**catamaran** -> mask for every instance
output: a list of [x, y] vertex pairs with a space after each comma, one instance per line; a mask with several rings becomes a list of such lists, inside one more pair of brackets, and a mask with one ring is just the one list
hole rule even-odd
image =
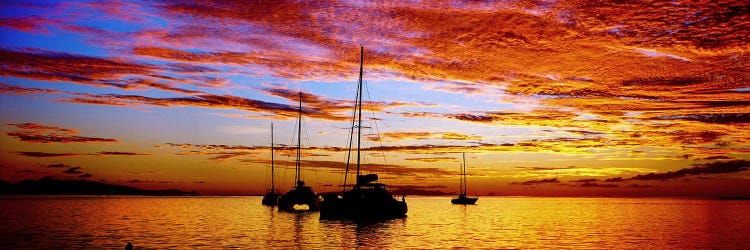
[[295, 165], [295, 174], [296, 186], [279, 198], [278, 205], [280, 211], [295, 212], [318, 211], [320, 206], [320, 197], [313, 191], [311, 187], [305, 185], [305, 183], [302, 179], [301, 174], [301, 146], [302, 112], [302, 94], [300, 91], [299, 96], [299, 110], [297, 136], [298, 141], [297, 144], [297, 151]]
[[[360, 160], [361, 156], [362, 122], [362, 96], [364, 49], [365, 48], [361, 47], [359, 78], [355, 100], [355, 107], [352, 119], [346, 168], [344, 182], [344, 191], [340, 193], [330, 193], [323, 196], [320, 208], [320, 219], [327, 219], [374, 220], [384, 220], [405, 217], [408, 209], [404, 196], [398, 201], [387, 189], [387, 185], [380, 183], [375, 183], [378, 179], [378, 174], [361, 174], [361, 164]], [[349, 172], [352, 144], [352, 140], [355, 128], [357, 129], [356, 166], [356, 183], [347, 191], [347, 177]], [[355, 117], [358, 124], [354, 127]]]

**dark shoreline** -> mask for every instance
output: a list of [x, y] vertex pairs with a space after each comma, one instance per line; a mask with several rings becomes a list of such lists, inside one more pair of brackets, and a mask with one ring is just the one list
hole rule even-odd
[[146, 190], [128, 186], [103, 183], [94, 181], [82, 180], [68, 180], [49, 178], [44, 178], [37, 180], [26, 180], [13, 184], [0, 182], [0, 195], [124, 195], [147, 196], [203, 196], [199, 192], [195, 191], [188, 192], [176, 189], [154, 190]]

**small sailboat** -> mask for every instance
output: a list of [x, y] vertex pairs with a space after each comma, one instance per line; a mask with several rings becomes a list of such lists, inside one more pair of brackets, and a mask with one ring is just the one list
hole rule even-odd
[[[321, 202], [320, 213], [320, 219], [345, 219], [357, 221], [362, 221], [383, 220], [406, 217], [407, 209], [407, 205], [403, 196], [400, 200], [395, 199], [391, 193], [387, 190], [387, 185], [380, 183], [375, 183], [378, 179], [378, 174], [361, 174], [360, 169], [361, 142], [362, 136], [361, 130], [362, 126], [362, 78], [363, 70], [364, 48], [361, 46], [361, 59], [357, 92], [355, 100], [355, 108], [352, 120], [349, 143], [349, 153], [347, 157], [346, 170], [344, 180], [344, 191], [341, 193], [329, 193], [324, 195]], [[349, 159], [351, 156], [354, 129], [357, 128], [356, 169], [356, 183], [350, 190], [346, 190], [347, 186], [347, 178], [349, 171]], [[355, 118], [358, 118], [358, 124], [354, 126]]]
[[472, 205], [476, 203], [478, 199], [478, 197], [467, 197], [466, 178], [466, 166], [465, 153], [462, 153], [463, 163], [461, 167], [460, 189], [460, 193], [457, 198], [452, 199], [450, 203], [455, 204]]
[[275, 181], [274, 155], [274, 150], [273, 123], [271, 123], [271, 180], [271, 187], [264, 196], [262, 200], [263, 205], [271, 206], [275, 206], [278, 204], [278, 200], [281, 195], [277, 189], [275, 189], [274, 181]]
[[298, 142], [295, 169], [295, 173], [296, 185], [288, 192], [279, 198], [278, 205], [280, 211], [297, 212], [318, 211], [320, 206], [320, 197], [313, 191], [311, 187], [305, 185], [305, 183], [301, 177], [301, 133], [302, 125], [301, 127], [302, 119], [302, 94], [300, 91], [299, 96], [299, 110], [297, 136]]

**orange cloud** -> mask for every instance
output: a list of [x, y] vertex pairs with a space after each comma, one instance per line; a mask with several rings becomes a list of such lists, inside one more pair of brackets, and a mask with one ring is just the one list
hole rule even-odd
[[118, 79], [123, 76], [135, 74], [138, 75], [145, 75], [155, 69], [152, 66], [130, 62], [123, 60], [111, 60], [42, 50], [14, 51], [4, 49], [0, 49], [0, 63], [7, 65], [0, 70], [0, 75], [29, 78], [33, 79], [51, 81], [65, 81], [104, 87], [108, 86], [115, 87], [121, 87], [125, 85]]
[[456, 140], [480, 140], [483, 138], [481, 136], [471, 135], [466, 135], [461, 133], [453, 132], [386, 132], [376, 137], [371, 136], [366, 139], [376, 141], [384, 140], [382, 141], [396, 141], [412, 139], [420, 140], [431, 139]]
[[675, 171], [671, 171], [664, 173], [651, 173], [643, 175], [638, 175], [630, 178], [634, 180], [661, 180], [677, 178], [694, 175], [720, 174], [725, 173], [735, 173], [750, 170], [750, 161], [744, 160], [736, 160], [732, 161], [721, 161], [703, 164], [696, 164], [696, 166], [691, 168], [686, 168]]
[[[350, 100], [332, 99], [302, 91], [302, 100], [304, 109], [311, 109], [329, 113], [341, 113], [338, 115], [347, 116], [343, 112], [351, 112], [354, 105], [354, 100]], [[424, 106], [430, 104], [420, 103], [388, 102], [363, 101], [363, 110], [376, 111], [380, 111], [391, 108], [407, 106]], [[286, 88], [277, 88], [266, 88], [260, 90], [268, 94], [284, 98], [293, 102], [298, 102], [300, 91], [297, 91]]]
[[405, 158], [405, 160], [409, 161], [426, 162], [430, 163], [435, 162], [458, 162], [460, 161], [456, 158], [452, 157], [421, 157], [419, 158]]
[[[174, 64], [163, 67], [116, 58], [112, 59], [101, 58], [35, 49], [29, 49], [18, 51], [0, 49], [0, 62], [7, 66], [0, 69], [0, 75], [17, 77], [56, 82], [68, 82], [99, 87], [113, 87], [128, 90], [132, 90], [152, 88], [176, 93], [194, 95], [204, 92], [186, 89], [175, 86], [175, 83], [187, 83], [205, 87], [220, 86], [212, 83], [218, 80], [216, 78], [182, 79], [158, 74], [159, 72], [173, 70], [183, 73], [208, 72], [206, 67], [191, 67], [180, 64]], [[2, 86], [3, 91], [22, 90], [11, 86]]]
[[16, 154], [29, 157], [45, 158], [56, 157], [63, 157], [86, 156], [141, 156], [152, 155], [149, 153], [145, 153], [123, 152], [107, 152], [85, 153], [58, 153], [38, 152], [22, 151], [18, 151], [20, 152], [15, 152]]
[[511, 182], [511, 184], [530, 185], [542, 184], [555, 183], [560, 183], [560, 181], [556, 178], [549, 178], [551, 179], [532, 180], [521, 182]]
[[7, 126], [15, 126], [21, 130], [7, 132], [6, 135], [19, 139], [20, 141], [38, 143], [86, 143], [109, 142], [120, 142], [116, 139], [105, 138], [89, 137], [74, 135], [78, 133], [76, 130], [52, 126], [43, 125], [34, 123], [12, 124], [6, 123]]
[[60, 23], [60, 21], [55, 20], [47, 18], [40, 16], [26, 16], [24, 17], [6, 17], [0, 18], [0, 27], [5, 27], [15, 29], [21, 31], [32, 33], [39, 33], [48, 34], [49, 30], [45, 27], [51, 25], [56, 25]]
[[[434, 177], [453, 176], [457, 173], [439, 168], [429, 167], [417, 167], [389, 164], [381, 164], [365, 163], [361, 165], [361, 171], [377, 173], [383, 176], [391, 175], [402, 176], [425, 177], [425, 176]], [[305, 160], [301, 160], [302, 167], [314, 167], [317, 169], [330, 169], [331, 173], [341, 174], [346, 165], [346, 162], [340, 161]], [[291, 167], [296, 165], [294, 161], [277, 161], [276, 164], [279, 166]], [[248, 162], [267, 163], [265, 160], [251, 160]]]
[[23, 87], [21, 86], [8, 84], [0, 82], [0, 94], [19, 95], [36, 94], [40, 93], [47, 94], [54, 94], [59, 92], [59, 91], [51, 89], [29, 88]]

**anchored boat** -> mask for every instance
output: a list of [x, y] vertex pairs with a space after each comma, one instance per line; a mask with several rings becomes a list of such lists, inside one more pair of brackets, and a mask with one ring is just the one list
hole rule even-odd
[[469, 197], [467, 196], [466, 179], [466, 164], [465, 155], [466, 154], [462, 153], [462, 159], [463, 159], [461, 167], [460, 189], [460, 193], [457, 198], [452, 199], [450, 203], [455, 204], [472, 205], [476, 203], [478, 199], [478, 197]]
[[[359, 79], [355, 101], [355, 109], [352, 118], [352, 123], [349, 142], [349, 152], [347, 156], [347, 161], [344, 182], [344, 191], [340, 193], [329, 193], [324, 195], [320, 205], [320, 219], [327, 219], [372, 220], [383, 220], [406, 217], [407, 209], [407, 205], [403, 196], [398, 200], [389, 192], [386, 185], [381, 183], [376, 183], [378, 176], [377, 174], [361, 174], [360, 170], [361, 143], [362, 135], [361, 131], [362, 125], [362, 96], [364, 49], [362, 46], [361, 49]], [[348, 191], [346, 181], [349, 171], [354, 129], [356, 128], [357, 137], [356, 156], [356, 183]], [[357, 125], [353, 126], [356, 119]]]
[[305, 185], [305, 183], [302, 179], [301, 174], [301, 143], [302, 103], [302, 94], [300, 91], [299, 96], [299, 110], [297, 136], [298, 141], [297, 146], [297, 152], [295, 164], [295, 173], [296, 185], [289, 191], [280, 197], [278, 203], [279, 209], [280, 211], [297, 212], [318, 211], [320, 206], [320, 197], [315, 193], [311, 187]]

